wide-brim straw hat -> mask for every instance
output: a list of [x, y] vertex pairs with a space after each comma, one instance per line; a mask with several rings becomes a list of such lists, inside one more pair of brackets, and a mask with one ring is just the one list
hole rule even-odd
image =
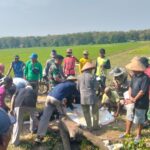
[[76, 81], [78, 79], [74, 76], [71, 75], [67, 77], [67, 80]]
[[83, 67], [81, 71], [84, 72], [82, 71], [88, 70], [95, 69], [95, 65], [93, 63], [87, 62]]
[[110, 73], [110, 75], [113, 75], [115, 77], [119, 76], [125, 73], [125, 69], [120, 67], [115, 67]]
[[126, 67], [127, 69], [133, 71], [137, 71], [144, 72], [146, 68], [144, 66], [138, 59], [136, 60], [132, 60], [131, 63], [127, 64]]

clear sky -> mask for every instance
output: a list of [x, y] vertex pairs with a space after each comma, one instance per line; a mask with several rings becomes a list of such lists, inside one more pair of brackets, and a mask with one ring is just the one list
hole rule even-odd
[[7, 36], [21, 36], [38, 35], [59, 34], [80, 32], [93, 31], [112, 31], [125, 30], [123, 31], [134, 29], [146, 29], [150, 28], [150, 0], [0, 0], [0, 37]]

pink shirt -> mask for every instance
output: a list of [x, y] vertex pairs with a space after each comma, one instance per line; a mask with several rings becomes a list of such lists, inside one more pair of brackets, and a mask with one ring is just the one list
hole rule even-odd
[[69, 75], [75, 75], [75, 66], [76, 58], [73, 56], [69, 57], [66, 57], [64, 60], [64, 74], [68, 76]]
[[0, 107], [4, 107], [4, 103], [6, 102], [4, 102], [6, 94], [6, 90], [2, 85], [0, 88]]

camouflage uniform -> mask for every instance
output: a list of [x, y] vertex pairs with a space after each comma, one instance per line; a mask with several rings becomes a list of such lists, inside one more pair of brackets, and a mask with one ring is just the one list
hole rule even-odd
[[62, 68], [61, 65], [58, 65], [54, 63], [52, 63], [49, 69], [48, 76], [51, 89], [55, 86], [63, 81], [64, 81]]

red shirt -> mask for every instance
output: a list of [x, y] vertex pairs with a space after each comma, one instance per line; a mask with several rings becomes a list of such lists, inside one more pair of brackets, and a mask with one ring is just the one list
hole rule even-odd
[[146, 75], [148, 75], [150, 79], [150, 65], [148, 68], [147, 67], [145, 71], [144, 71]]
[[73, 56], [69, 57], [66, 57], [64, 60], [64, 74], [68, 76], [69, 75], [75, 75], [75, 66], [76, 58]]

